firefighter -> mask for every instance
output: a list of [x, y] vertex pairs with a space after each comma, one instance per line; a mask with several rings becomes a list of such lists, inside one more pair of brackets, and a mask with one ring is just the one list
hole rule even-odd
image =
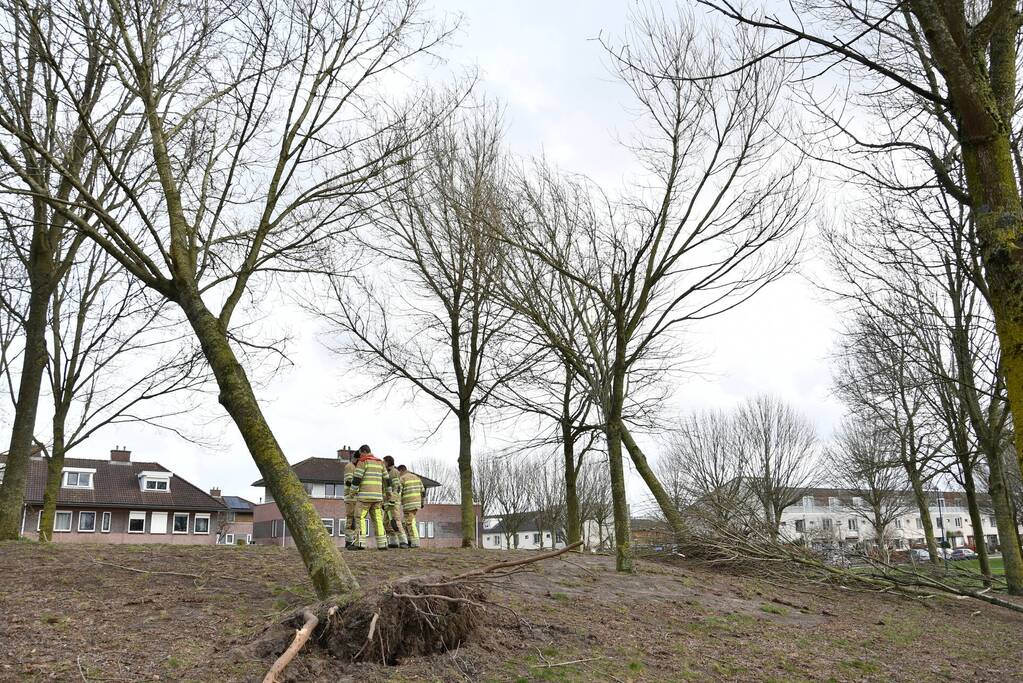
[[[358, 504], [357, 499], [351, 489], [358, 459], [358, 451], [353, 451], [344, 467], [344, 498], [346, 514], [344, 534], [346, 541], [345, 545], [346, 549], [352, 549], [357, 534], [355, 527], [358, 516]], [[365, 536], [365, 528], [361, 531]]]
[[406, 465], [401, 465], [397, 468], [400, 473], [401, 485], [401, 504], [404, 514], [404, 528], [407, 535], [409, 547], [414, 548], [420, 547], [420, 541], [416, 517], [417, 511], [423, 507], [423, 500], [424, 486], [419, 477], [407, 470]]
[[353, 549], [361, 550], [366, 548], [365, 538], [367, 534], [367, 515], [371, 518], [374, 525], [377, 550], [387, 550], [387, 540], [384, 529], [381, 506], [383, 502], [385, 471], [383, 462], [373, 455], [368, 444], [359, 447], [359, 457], [352, 481], [352, 491], [357, 501], [358, 516]]
[[384, 518], [387, 534], [389, 548], [409, 548], [407, 536], [403, 528], [401, 495], [402, 491], [402, 483], [400, 473], [395, 466], [393, 457], [388, 455], [383, 458], [386, 469], [385, 487], [388, 489], [384, 504]]

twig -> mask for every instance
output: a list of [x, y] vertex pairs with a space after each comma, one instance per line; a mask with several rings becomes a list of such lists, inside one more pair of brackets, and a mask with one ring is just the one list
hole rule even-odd
[[78, 655], [76, 659], [78, 669], [82, 679], [84, 683], [89, 683], [81, 663], [81, 655]]
[[535, 557], [522, 560], [507, 561], [493, 564], [483, 568], [470, 571], [451, 578], [450, 581], [457, 581], [476, 576], [493, 573], [498, 570], [530, 564], [542, 561], [559, 556], [579, 546], [583, 543], [579, 541], [561, 549], [539, 555]]
[[417, 599], [434, 599], [451, 602], [471, 604], [479, 607], [485, 610], [485, 605], [467, 598], [447, 596], [435, 594], [418, 594], [392, 593], [393, 597], [398, 598], [403, 598], [412, 600]]
[[184, 577], [193, 579], [200, 582], [204, 577], [196, 574], [168, 571], [147, 570], [125, 566], [103, 561], [93, 558], [93, 562], [97, 564], [113, 567], [132, 572], [150, 575], [167, 575]]
[[276, 683], [278, 677], [297, 654], [308, 639], [317, 625], [319, 620], [313, 612], [307, 610], [303, 612], [304, 622], [302, 628], [298, 630], [292, 643], [287, 649], [274, 663], [264, 678], [262, 683]]
[[576, 664], [598, 660], [607, 659], [607, 656], [596, 656], [586, 658], [552, 663], [548, 663], [533, 665], [529, 668], [551, 668]]

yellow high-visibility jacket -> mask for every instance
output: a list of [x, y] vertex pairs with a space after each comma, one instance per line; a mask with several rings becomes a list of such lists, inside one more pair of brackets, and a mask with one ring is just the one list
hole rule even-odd
[[408, 511], [421, 509], [423, 506], [423, 494], [425, 490], [423, 483], [419, 477], [410, 472], [401, 475], [401, 499], [404, 510]]
[[367, 503], [382, 502], [383, 496], [385, 470], [383, 462], [372, 455], [372, 453], [361, 457], [355, 470], [352, 481], [352, 493], [358, 501]]

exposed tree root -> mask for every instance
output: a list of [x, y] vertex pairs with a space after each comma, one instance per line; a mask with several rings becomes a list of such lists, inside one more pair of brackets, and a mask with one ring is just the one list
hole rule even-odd
[[[288, 649], [274, 665], [279, 673], [308, 640], [338, 659], [347, 662], [371, 662], [387, 665], [394, 665], [409, 657], [422, 656], [452, 651], [476, 637], [488, 608], [498, 606], [488, 600], [487, 585], [495, 580], [528, 569], [530, 565], [558, 556], [577, 547], [578, 543], [563, 549], [519, 560], [498, 563], [450, 577], [442, 575], [404, 578], [346, 601], [330, 600], [296, 611], [282, 621], [283, 626], [300, 630]], [[264, 682], [273, 680], [270, 670]]]
[[298, 653], [306, 642], [319, 622], [319, 619], [311, 612], [305, 610], [303, 626], [297, 631], [293, 642], [283, 654], [275, 661], [264, 678], [262, 683], [276, 683], [278, 676], [282, 673], [284, 669]]

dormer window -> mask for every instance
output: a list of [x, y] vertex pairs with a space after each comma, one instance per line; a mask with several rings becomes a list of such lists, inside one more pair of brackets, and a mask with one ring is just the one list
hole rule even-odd
[[63, 474], [64, 476], [62, 485], [64, 488], [85, 489], [93, 489], [93, 478], [95, 471], [94, 469], [78, 468], [64, 468]]
[[170, 472], [143, 472], [138, 475], [140, 480], [140, 487], [143, 491], [152, 492], [168, 492], [170, 489]]

